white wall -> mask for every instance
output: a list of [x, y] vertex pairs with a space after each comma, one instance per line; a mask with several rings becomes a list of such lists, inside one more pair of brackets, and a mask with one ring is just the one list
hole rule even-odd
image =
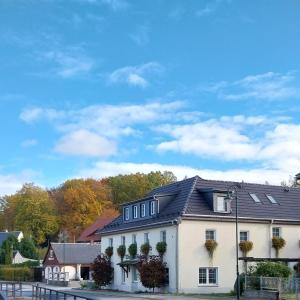
[[[196, 293], [227, 292], [233, 289], [236, 275], [235, 246], [235, 223], [210, 221], [188, 220], [183, 220], [179, 227], [178, 237], [179, 239], [179, 292]], [[271, 224], [240, 223], [239, 226], [239, 231], [249, 231], [249, 237], [254, 245], [253, 249], [247, 256], [260, 257], [270, 257], [270, 253], [275, 258], [275, 252], [271, 247]], [[286, 247], [280, 251], [280, 257], [300, 257], [299, 241], [300, 235], [300, 226], [290, 225], [273, 225], [273, 227], [282, 227], [282, 236], [286, 241]], [[199, 286], [199, 267], [218, 267], [218, 286]], [[212, 229], [216, 230], [216, 239], [218, 243], [213, 259], [210, 259], [207, 251], [204, 246], [206, 229]], [[240, 261], [240, 271], [242, 274], [244, 264]]]
[[122, 283], [122, 271], [121, 267], [116, 264], [120, 262], [120, 258], [117, 254], [117, 249], [121, 244], [121, 236], [125, 236], [126, 240], [127, 255], [128, 253], [128, 247], [132, 242], [132, 235], [136, 234], [138, 250], [138, 255], [140, 252], [140, 247], [144, 242], [144, 233], [148, 232], [149, 234], [150, 245], [152, 246], [152, 251], [149, 255], [158, 255], [156, 249], [156, 245], [160, 240], [160, 233], [162, 230], [166, 230], [167, 246], [167, 250], [164, 256], [164, 261], [166, 262], [169, 269], [169, 290], [175, 293], [176, 289], [176, 269], [175, 265], [176, 257], [176, 226], [167, 226], [169, 227], [164, 227], [152, 229], [139, 230], [134, 232], [105, 236], [102, 237], [102, 252], [105, 252], [105, 250], [109, 245], [109, 238], [113, 238], [113, 242], [114, 252], [112, 259], [112, 264], [114, 268], [114, 280], [111, 288], [116, 289], [128, 291], [138, 291], [146, 290], [142, 285], [140, 281], [136, 283], [133, 283], [132, 276], [132, 271], [129, 272], [128, 278], [125, 279], [125, 283]]

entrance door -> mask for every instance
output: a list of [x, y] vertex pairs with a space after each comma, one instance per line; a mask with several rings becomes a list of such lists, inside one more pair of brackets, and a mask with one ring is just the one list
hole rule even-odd
[[81, 278], [84, 280], [89, 280], [89, 276], [90, 268], [88, 267], [82, 267], [81, 265]]

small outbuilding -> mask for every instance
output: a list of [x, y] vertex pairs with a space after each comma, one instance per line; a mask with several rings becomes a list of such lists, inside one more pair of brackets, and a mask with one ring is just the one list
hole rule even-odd
[[48, 248], [46, 255], [43, 262], [44, 272], [44, 279], [47, 280], [59, 281], [82, 280], [89, 280], [91, 276], [91, 265], [95, 259], [101, 252], [100, 243], [51, 243]]

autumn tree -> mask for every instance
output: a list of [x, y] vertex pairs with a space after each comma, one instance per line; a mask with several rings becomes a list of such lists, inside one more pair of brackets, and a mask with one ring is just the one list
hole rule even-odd
[[73, 242], [82, 231], [82, 230], [94, 222], [100, 216], [105, 214], [106, 217], [112, 215], [116, 216], [116, 211], [111, 200], [110, 190], [104, 181], [98, 181], [91, 179], [75, 179], [67, 181], [57, 189], [50, 191], [51, 196], [56, 204], [57, 210], [59, 214], [60, 218], [61, 231], [66, 231]]
[[111, 283], [113, 276], [113, 268], [112, 268], [110, 259], [104, 256], [100, 255], [94, 260], [94, 261], [92, 265], [92, 277], [97, 287], [102, 288], [100, 287], [105, 286]]
[[139, 173], [127, 175], [120, 175], [108, 178], [108, 183], [111, 188], [113, 196], [113, 201], [115, 205], [119, 205], [126, 202], [131, 201], [134, 199], [138, 199], [143, 197], [154, 188], [174, 182], [177, 180], [175, 176], [172, 172], [162, 172], [159, 171], [155, 172], [151, 172], [148, 174]]
[[5, 213], [7, 227], [11, 230], [18, 230], [23, 231], [25, 235], [32, 236], [33, 240], [38, 244], [44, 242], [47, 234], [56, 232], [58, 229], [58, 224], [54, 206], [47, 192], [41, 188], [32, 184], [24, 184], [22, 188], [16, 194], [5, 197], [6, 205], [4, 209], [4, 215]]

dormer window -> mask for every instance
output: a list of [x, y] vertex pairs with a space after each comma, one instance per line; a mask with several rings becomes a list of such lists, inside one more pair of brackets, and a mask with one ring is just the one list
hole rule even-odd
[[230, 213], [231, 211], [230, 205], [230, 201], [226, 199], [225, 195], [223, 194], [214, 194], [214, 210], [215, 212], [224, 213]]
[[138, 212], [137, 205], [134, 205], [133, 208], [133, 217], [135, 220], [138, 216]]
[[150, 215], [154, 215], [156, 213], [155, 208], [155, 201], [151, 201], [150, 204]]
[[127, 222], [129, 219], [129, 209], [127, 206], [124, 210], [124, 218]]
[[140, 211], [141, 215], [142, 218], [146, 216], [146, 204], [145, 203], [141, 204], [141, 208], [140, 206], [141, 212]]

